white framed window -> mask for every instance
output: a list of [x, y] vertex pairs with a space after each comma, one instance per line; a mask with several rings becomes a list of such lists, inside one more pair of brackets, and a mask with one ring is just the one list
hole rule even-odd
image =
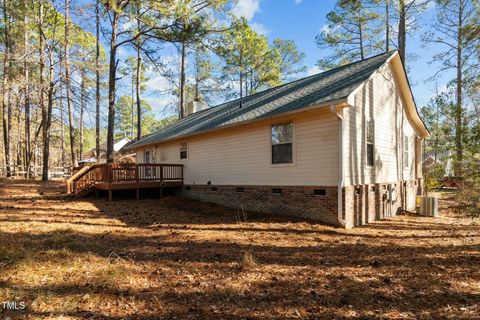
[[288, 123], [273, 125], [271, 128], [271, 164], [293, 164], [293, 148], [294, 132], [293, 121]]
[[188, 159], [188, 156], [187, 143], [185, 142], [181, 143], [180, 144], [180, 158], [181, 160]]
[[147, 163], [155, 163], [156, 161], [156, 154], [155, 149], [146, 149], [144, 153], [144, 162]]
[[404, 168], [408, 168], [409, 167], [410, 151], [410, 139], [409, 137], [405, 135], [404, 138], [404, 143], [403, 145], [404, 149], [403, 156]]
[[374, 122], [371, 120], [367, 120], [366, 123], [366, 160], [367, 166], [374, 166], [375, 161], [374, 152]]

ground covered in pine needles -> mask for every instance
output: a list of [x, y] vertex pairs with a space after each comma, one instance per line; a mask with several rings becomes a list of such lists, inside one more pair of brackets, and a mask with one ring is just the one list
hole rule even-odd
[[72, 200], [62, 194], [63, 184], [0, 180], [0, 303], [8, 301], [27, 304], [24, 310], [7, 310], [0, 304], [0, 319], [313, 319], [429, 319], [433, 318], [480, 319], [480, 221], [454, 215], [448, 207], [455, 204], [451, 201], [442, 201], [444, 218], [401, 216], [350, 231], [273, 216], [247, 214], [247, 220], [238, 222], [238, 212], [218, 206], [170, 197], [137, 201], [133, 199], [109, 202], [104, 199]]

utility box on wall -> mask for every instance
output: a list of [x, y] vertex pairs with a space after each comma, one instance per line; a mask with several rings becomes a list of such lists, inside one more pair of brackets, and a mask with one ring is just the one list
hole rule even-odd
[[438, 205], [439, 198], [437, 197], [417, 196], [416, 199], [416, 211], [419, 215], [426, 216], [437, 217], [439, 216]]

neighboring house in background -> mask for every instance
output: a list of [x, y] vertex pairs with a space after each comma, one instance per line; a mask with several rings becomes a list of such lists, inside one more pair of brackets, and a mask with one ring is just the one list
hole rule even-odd
[[158, 132], [131, 144], [128, 148], [137, 151], [137, 163], [182, 163], [184, 167], [184, 185], [180, 192], [181, 196], [220, 204], [249, 211], [271, 212], [298, 216], [348, 228], [396, 214], [401, 208], [412, 210], [415, 206], [415, 196], [421, 192], [422, 139], [430, 135], [418, 113], [404, 68], [397, 52], [393, 51], [337, 68], [191, 114]]
[[[128, 153], [128, 149], [124, 148], [132, 141], [126, 137], [114, 140], [114, 145], [113, 150], [114, 148], [115, 157], [120, 157], [125, 155]], [[96, 148], [93, 148], [87, 152], [83, 154], [83, 159], [78, 162], [80, 163], [96, 163]], [[106, 157], [107, 151], [107, 144], [106, 142], [100, 145], [100, 162], [106, 162], [107, 156]]]
[[434, 152], [427, 154], [424, 155], [423, 166], [427, 169], [431, 167], [435, 164], [441, 164], [443, 167], [445, 171], [445, 177], [449, 177], [454, 176], [453, 159], [453, 152], [450, 150], [442, 152], [438, 152], [436, 155]]

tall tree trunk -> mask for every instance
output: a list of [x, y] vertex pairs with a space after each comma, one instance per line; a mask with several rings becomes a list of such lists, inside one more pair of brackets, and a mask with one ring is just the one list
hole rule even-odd
[[251, 69], [250, 72], [250, 91], [249, 89], [250, 94], [253, 94], [254, 92], [254, 80], [253, 69]]
[[64, 104], [64, 100], [63, 98], [64, 94], [63, 90], [64, 84], [64, 73], [62, 73], [63, 67], [64, 65], [63, 56], [60, 48], [59, 53], [60, 58], [59, 63], [59, 71], [60, 69], [59, 75], [60, 79], [59, 83], [60, 99], [60, 122], [61, 144], [61, 157], [62, 167], [64, 168], [66, 167], [66, 163], [65, 140], [65, 127]]
[[399, 0], [399, 14], [398, 35], [398, 48], [400, 57], [403, 64], [405, 67], [406, 57], [406, 11], [405, 0]]
[[60, 117], [61, 145], [61, 157], [62, 167], [66, 168], [66, 155], [65, 136], [65, 114], [63, 101], [61, 101], [60, 106]]
[[390, 8], [390, 0], [385, 0], [385, 49], [387, 53], [389, 51], [390, 33], [390, 18], [389, 14]]
[[114, 136], [115, 104], [116, 76], [116, 71], [117, 65], [116, 56], [117, 44], [116, 46], [117, 36], [118, 21], [119, 17], [117, 12], [112, 12], [112, 17], [110, 47], [109, 69], [108, 94], [108, 102], [109, 106], [108, 115], [108, 121], [107, 144], [107, 163], [114, 163]]
[[73, 110], [71, 92], [71, 83], [69, 65], [69, 6], [69, 0], [65, 0], [65, 35], [64, 54], [65, 80], [67, 101], [69, 126], [70, 142], [71, 164], [73, 168], [78, 167], [78, 163], [76, 154], [75, 149], [75, 135], [73, 114]]
[[181, 59], [180, 80], [180, 105], [179, 110], [180, 114], [180, 118], [183, 118], [185, 115], [184, 107], [185, 105], [185, 100], [184, 102], [185, 96], [185, 73], [186, 53], [186, 41], [184, 40], [181, 45], [182, 45], [181, 52]]
[[141, 122], [142, 116], [141, 103], [141, 99], [140, 94], [141, 88], [140, 86], [141, 78], [142, 60], [140, 52], [140, 48], [141, 47], [137, 46], [137, 57], [136, 78], [136, 95], [137, 117], [137, 140], [141, 139], [142, 133], [142, 129]]
[[100, 56], [100, 46], [99, 42], [100, 32], [100, 14], [99, 9], [100, 11], [99, 5], [100, 6], [99, 0], [97, 0], [95, 9], [96, 15], [96, 46], [95, 67], [96, 89], [95, 101], [96, 105], [95, 120], [95, 139], [96, 161], [99, 162], [100, 160], [100, 68], [99, 64]]
[[[30, 167], [31, 151], [30, 149], [31, 145], [30, 124], [31, 120], [30, 109], [30, 95], [29, 88], [30, 84], [29, 73], [29, 65], [28, 61], [29, 55], [29, 51], [28, 34], [29, 36], [28, 27], [28, 19], [25, 13], [24, 20], [24, 62], [24, 93], [25, 115], [25, 172], [25, 178], [30, 178]], [[24, 8], [27, 8], [27, 1], [24, 1]]]
[[44, 6], [44, 0], [39, 0], [39, 12], [38, 17], [39, 21], [38, 25], [39, 45], [39, 55], [40, 77], [40, 101], [42, 113], [42, 130], [43, 152], [42, 180], [43, 181], [48, 181], [48, 172], [49, 160], [48, 162], [49, 151], [47, 150], [49, 146], [46, 123], [47, 121], [47, 106], [45, 102], [44, 90], [45, 91], [44, 85], [45, 79], [44, 80], [45, 58], [45, 46], [43, 34]]
[[[47, 182], [49, 174], [49, 166], [48, 168], [50, 151], [49, 149], [50, 143], [50, 132], [52, 120], [52, 116], [54, 96], [55, 92], [54, 71], [53, 50], [49, 50], [49, 69], [48, 78], [49, 86], [47, 96], [48, 98], [45, 123], [44, 124], [44, 138], [43, 159], [43, 163], [42, 180]], [[62, 128], [63, 126], [63, 120], [62, 122]], [[62, 116], [63, 118], [63, 111]]]
[[82, 66], [81, 69], [81, 81], [80, 112], [79, 134], [80, 135], [79, 140], [79, 159], [83, 161], [84, 143], [84, 121], [85, 99], [86, 94], [85, 85], [85, 70]]
[[243, 53], [242, 49], [240, 49], [239, 60], [240, 63], [239, 68], [239, 76], [240, 94], [240, 99], [243, 98], [243, 66], [242, 62], [243, 57]]
[[199, 89], [200, 75], [199, 56], [199, 51], [198, 47], [195, 51], [195, 76], [194, 95], [194, 101], [199, 101]]
[[463, 89], [462, 91], [463, 81], [462, 73], [463, 57], [463, 24], [464, 4], [464, 0], [459, 0], [458, 20], [457, 41], [456, 81], [456, 95], [455, 132], [456, 158], [456, 162], [454, 170], [455, 172], [455, 176], [460, 177], [463, 175], [463, 127], [463, 116], [462, 99]]
[[[16, 114], [17, 133], [16, 136], [16, 144], [14, 144], [16, 149], [16, 158], [14, 162], [15, 165], [19, 166], [24, 164], [23, 160], [24, 156], [24, 147], [22, 143], [22, 138], [23, 134], [22, 127], [20, 124], [21, 122], [22, 112], [21, 99], [20, 95], [23, 94], [19, 92], [16, 96], [15, 98], [16, 108], [17, 113]], [[18, 175], [19, 168], [18, 167], [16, 171], [16, 175]]]
[[[131, 116], [130, 129], [131, 130], [130, 134], [130, 138], [133, 139], [134, 135], [134, 129], [136, 126], [134, 116], [135, 106], [136, 106], [134, 98], [136, 85], [135, 86], [136, 78], [136, 71], [134, 74], [132, 69], [131, 82], [131, 102], [130, 100], [131, 105], [130, 116]], [[125, 132], [125, 136], [127, 136], [127, 132]]]
[[[141, 48], [141, 36], [137, 40], [137, 44], [136, 48], [137, 52], [136, 80], [136, 95], [137, 117], [137, 132], [136, 137], [138, 141], [142, 135], [142, 128], [141, 121], [142, 117], [141, 102], [140, 92], [141, 88], [140, 85], [141, 81], [142, 59], [140, 50]], [[137, 1], [136, 6], [136, 14], [138, 18], [140, 15], [140, 1]], [[141, 25], [140, 24], [140, 19], [137, 18], [137, 30], [140, 30]], [[133, 107], [132, 110], [133, 113]]]
[[364, 52], [363, 35], [363, 26], [361, 22], [359, 24], [359, 40], [360, 50], [361, 60], [364, 60], [365, 56]]
[[11, 118], [10, 103], [9, 105], [10, 87], [9, 81], [10, 67], [9, 56], [10, 52], [9, 33], [8, 11], [7, 7], [6, 0], [3, 0], [2, 6], [3, 10], [4, 26], [4, 44], [5, 48], [4, 52], [3, 69], [2, 96], [2, 118], [4, 150], [4, 157], [6, 168], [6, 173], [7, 177], [11, 177], [10, 162], [10, 129], [9, 118]]

